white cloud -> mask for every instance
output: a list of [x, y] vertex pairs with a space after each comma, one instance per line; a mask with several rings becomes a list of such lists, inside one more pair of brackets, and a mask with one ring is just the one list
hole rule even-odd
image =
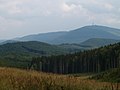
[[77, 4], [64, 2], [63, 4], [62, 2], [61, 8], [62, 10], [61, 15], [63, 15], [63, 17], [67, 17], [65, 18], [71, 17], [71, 18], [75, 16], [75, 17], [79, 17], [82, 18], [80, 17], [85, 18], [86, 17], [87, 19], [88, 15], [86, 15], [90, 12], [80, 4]]
[[7, 19], [1, 16], [0, 17], [0, 23], [1, 27], [0, 25], [0, 31], [8, 31], [8, 30], [12, 31], [9, 29], [13, 28], [17, 28], [22, 26], [23, 24], [24, 26], [24, 22], [16, 20], [11, 19]]
[[65, 3], [64, 2], [62, 8], [64, 12], [69, 12], [72, 8]]
[[111, 10], [114, 8], [112, 4], [106, 3], [104, 5], [106, 9]]
[[106, 21], [106, 23], [111, 24], [115, 24], [113, 23], [119, 22], [114, 18], [108, 18]]
[[22, 6], [22, 4], [27, 2], [29, 0], [3, 0], [5, 1], [2, 0], [0, 3], [0, 10], [6, 12], [4, 13], [13, 14], [18, 14], [28, 12], [28, 8], [24, 8], [20, 7], [21, 4]]
[[76, 4], [72, 3], [74, 4], [64, 3], [62, 5], [62, 10], [67, 13], [68, 12], [72, 12], [77, 11], [78, 12], [82, 11], [86, 11], [85, 8], [83, 8], [81, 4]]
[[120, 12], [120, 8], [118, 8], [118, 12]]
[[[99, 24], [104, 24], [112, 26], [119, 27], [120, 21], [120, 1], [116, 0], [0, 0], [0, 30], [10, 31], [14, 31], [17, 35], [17, 29], [18, 31], [20, 27], [22, 29], [21, 32], [27, 31], [26, 32], [26, 33], [33, 32], [41, 32], [43, 31], [46, 32], [50, 30], [63, 30], [68, 27], [73, 27], [77, 26], [78, 27], [94, 22]], [[35, 30], [33, 31], [32, 30], [32, 28], [35, 28]], [[16, 28], [16, 32], [15, 30]]]

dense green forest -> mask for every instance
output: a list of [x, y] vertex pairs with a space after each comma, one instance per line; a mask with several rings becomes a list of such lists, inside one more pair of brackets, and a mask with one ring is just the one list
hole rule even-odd
[[40, 71], [46, 72], [59, 73], [63, 74], [74, 73], [97, 73], [103, 71], [108, 70], [112, 68], [118, 68], [120, 65], [120, 43], [117, 43], [117, 44], [105, 46], [100, 48], [86, 51], [79, 52], [74, 54], [61, 55], [55, 56], [50, 56], [34, 57], [32, 60], [31, 65], [30, 63], [29, 68], [34, 69]]

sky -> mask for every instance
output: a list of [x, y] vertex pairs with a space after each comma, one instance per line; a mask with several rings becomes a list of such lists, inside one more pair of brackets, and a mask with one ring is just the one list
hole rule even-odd
[[36, 34], [40, 33], [53, 32], [59, 31], [72, 30], [76, 28], [80, 28], [80, 27], [88, 25], [92, 25], [93, 23], [99, 25], [103, 25], [118, 28], [120, 29], [120, 1], [118, 0], [0, 0], [0, 40], [3, 39], [12, 39], [10, 38], [20, 37], [31, 34]]

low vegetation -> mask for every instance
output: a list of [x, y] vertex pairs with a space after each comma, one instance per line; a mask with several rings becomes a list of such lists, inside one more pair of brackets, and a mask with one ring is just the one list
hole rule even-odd
[[90, 80], [85, 78], [79, 77], [70, 76], [64, 75], [60, 75], [45, 73], [33, 71], [29, 71], [10, 68], [0, 68], [0, 90], [119, 90], [120, 88], [120, 84], [114, 84], [103, 82], [98, 82], [94, 80]]
[[120, 83], [120, 67], [119, 69], [117, 68], [115, 69], [110, 70], [100, 73], [99, 73], [96, 75], [91, 78], [96, 80], [109, 82]]

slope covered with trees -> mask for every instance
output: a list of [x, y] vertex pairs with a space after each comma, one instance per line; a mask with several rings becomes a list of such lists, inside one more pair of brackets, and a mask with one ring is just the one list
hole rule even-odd
[[30, 63], [29, 68], [32, 68], [40, 71], [49, 72], [65, 74], [72, 73], [88, 73], [90, 72], [95, 73], [107, 70], [113, 68], [118, 68], [120, 65], [120, 43], [118, 43], [116, 44], [107, 46], [96, 49], [85, 51], [73, 54], [63, 55], [56, 56], [52, 56], [44, 57], [46, 56], [41, 57], [33, 58], [31, 64]]
[[46, 43], [33, 41], [28, 41], [30, 42], [21, 42], [9, 43], [2, 45], [0, 45], [0, 66], [18, 67], [24, 67], [26, 68], [28, 64], [31, 60], [32, 57], [43, 56], [54, 55], [58, 55], [68, 53], [68, 51], [60, 47], [53, 45], [51, 45]]
[[26, 68], [28, 64], [31, 60], [32, 57], [44, 56], [57, 55], [62, 55], [60, 54], [64, 55], [65, 54], [77, 52], [83, 50], [93, 48], [91, 47], [82, 45], [82, 46], [78, 44], [69, 44], [53, 45], [41, 42], [33, 41], [21, 42], [8, 40], [8, 41], [3, 42], [0, 46], [0, 66], [18, 67], [24, 67]]
[[114, 44], [120, 42], [120, 40], [109, 39], [101, 38], [93, 38], [89, 39], [81, 43], [80, 44], [84, 46], [86, 45], [94, 47], [99, 47], [111, 44]]

